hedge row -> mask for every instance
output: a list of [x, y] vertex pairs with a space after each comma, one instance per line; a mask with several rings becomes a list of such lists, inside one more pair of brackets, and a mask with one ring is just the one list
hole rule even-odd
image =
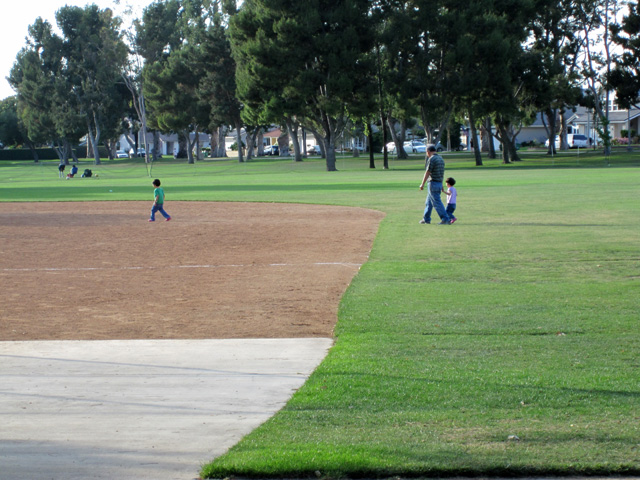
[[[32, 151], [30, 149], [21, 148], [17, 149], [4, 149], [0, 150], [0, 161], [32, 161], [34, 160]], [[35, 149], [40, 160], [58, 160], [59, 158], [56, 152], [53, 148], [37, 148]], [[75, 148], [76, 154], [79, 158], [84, 158], [86, 155], [86, 148]], [[99, 150], [100, 157], [105, 159], [109, 157], [105, 147], [100, 147]]]

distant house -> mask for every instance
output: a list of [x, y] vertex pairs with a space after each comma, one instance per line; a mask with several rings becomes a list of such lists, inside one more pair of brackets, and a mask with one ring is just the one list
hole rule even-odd
[[[640, 110], [636, 106], [628, 110], [618, 108], [614, 102], [610, 102], [611, 105], [608, 113], [609, 123], [609, 129], [612, 138], [618, 138], [622, 137], [622, 130], [628, 130], [639, 132]], [[572, 116], [568, 118], [568, 123], [573, 129], [572, 133], [580, 133], [597, 141], [600, 137], [597, 131], [597, 124], [593, 110], [590, 110], [583, 107], [579, 107]]]
[[[177, 154], [179, 150], [179, 139], [177, 134], [165, 134], [161, 133], [159, 136], [159, 149], [158, 154], [164, 156], [173, 156]], [[115, 148], [120, 151], [124, 151], [134, 155], [134, 146], [130, 145], [126, 135], [121, 135]], [[210, 136], [205, 133], [199, 133], [201, 148], [210, 148]], [[142, 131], [137, 132], [138, 149], [144, 149], [145, 143]], [[153, 147], [153, 132], [147, 132], [146, 140], [152, 152]], [[195, 132], [190, 133], [190, 141], [193, 141], [195, 137]]]
[[[593, 110], [580, 106], [576, 106], [574, 112], [572, 108], [567, 110], [567, 133], [582, 134], [596, 141], [600, 139], [597, 128], [601, 122], [597, 120]], [[622, 137], [622, 130], [628, 130], [640, 132], [640, 109], [633, 107], [629, 110], [619, 108], [614, 101], [610, 101], [609, 118], [609, 128], [612, 138], [618, 138]], [[517, 142], [521, 143], [535, 141], [539, 143], [543, 143], [549, 138], [542, 119], [542, 113], [538, 113], [534, 122], [530, 125], [522, 128], [517, 137]]]

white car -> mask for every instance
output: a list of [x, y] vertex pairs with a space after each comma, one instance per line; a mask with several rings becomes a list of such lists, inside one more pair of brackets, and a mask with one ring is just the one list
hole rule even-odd
[[[404, 142], [403, 147], [407, 154], [416, 153], [426, 153], [426, 146], [423, 142], [416, 140], [408, 141]], [[387, 150], [389, 153], [396, 154], [396, 147], [394, 142], [387, 143]]]
[[[567, 141], [569, 148], [587, 148], [589, 145], [589, 139], [585, 135], [579, 134], [567, 134]], [[556, 149], [560, 149], [560, 136], [555, 136], [555, 145]], [[548, 149], [549, 145], [549, 140], [547, 138], [545, 145]]]
[[403, 146], [404, 150], [408, 153], [426, 153], [426, 146], [423, 142], [416, 140], [411, 140], [413, 141], [408, 141], [403, 144]]
[[127, 152], [123, 151], [116, 151], [115, 156], [115, 158], [128, 158], [129, 156], [129, 154]]

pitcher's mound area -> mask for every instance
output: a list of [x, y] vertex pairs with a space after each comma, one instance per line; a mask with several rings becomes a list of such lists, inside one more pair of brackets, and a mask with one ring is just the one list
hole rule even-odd
[[3, 259], [0, 271], [0, 340], [164, 339], [331, 337], [339, 300], [360, 265], [366, 262], [382, 213], [365, 209], [312, 205], [185, 202], [168, 202], [165, 209], [174, 217], [167, 223], [159, 214], [154, 223], [147, 222], [151, 202], [119, 202], [75, 203], [0, 203], [0, 255]]

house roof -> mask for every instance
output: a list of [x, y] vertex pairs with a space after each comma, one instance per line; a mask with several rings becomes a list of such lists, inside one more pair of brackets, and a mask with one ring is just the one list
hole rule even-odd
[[282, 132], [280, 128], [277, 128], [268, 132], [263, 133], [263, 137], [280, 138], [278, 137], [282, 136]]
[[[613, 124], [622, 124], [626, 123], [628, 119], [631, 120], [640, 117], [640, 109], [633, 107], [629, 111], [625, 110], [609, 111], [609, 122]], [[594, 115], [592, 111], [588, 110], [584, 107], [579, 107], [574, 115], [573, 115], [568, 119], [568, 123], [585, 124], [588, 122], [593, 122]]]

